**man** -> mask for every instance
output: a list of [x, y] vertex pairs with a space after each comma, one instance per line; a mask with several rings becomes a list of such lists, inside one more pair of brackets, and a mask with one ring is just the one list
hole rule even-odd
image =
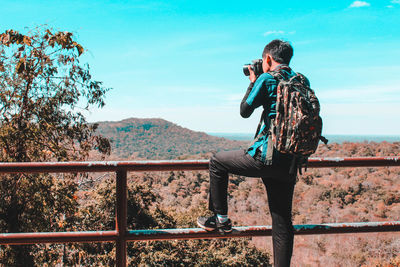
[[[272, 218], [272, 235], [275, 266], [289, 266], [293, 248], [293, 229], [291, 215], [293, 194], [297, 171], [290, 171], [294, 159], [289, 155], [278, 154], [271, 146], [268, 154], [268, 131], [271, 119], [276, 116], [276, 99], [278, 82], [270, 73], [280, 73], [282, 78], [287, 79], [297, 74], [288, 66], [293, 54], [293, 48], [289, 43], [281, 40], [274, 40], [265, 46], [262, 56], [262, 68], [264, 73], [257, 78], [253, 70], [249, 67], [250, 84], [240, 106], [241, 117], [248, 118], [256, 108], [263, 106], [263, 126], [259, 131], [252, 145], [246, 150], [219, 152], [210, 159], [210, 188], [209, 209], [214, 212], [214, 216], [208, 217], [199, 217], [197, 221], [199, 226], [209, 231], [217, 230], [224, 234], [232, 231], [232, 224], [228, 216], [227, 196], [228, 178], [228, 173], [252, 177], [261, 177], [267, 191], [269, 208]], [[273, 155], [272, 161], [270, 155]]]

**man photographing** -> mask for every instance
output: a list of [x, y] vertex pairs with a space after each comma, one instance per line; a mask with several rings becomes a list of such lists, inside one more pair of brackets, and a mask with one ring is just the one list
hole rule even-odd
[[[217, 230], [224, 234], [232, 231], [232, 224], [228, 216], [227, 194], [228, 182], [228, 175], [233, 174], [251, 177], [261, 177], [267, 191], [269, 208], [272, 218], [272, 233], [274, 260], [274, 266], [290, 266], [293, 246], [292, 205], [293, 193], [298, 169], [293, 170], [293, 165], [296, 160], [293, 155], [277, 152], [272, 145], [269, 128], [276, 115], [277, 89], [280, 79], [287, 80], [297, 75], [289, 66], [290, 61], [293, 55], [293, 48], [289, 43], [281, 40], [274, 40], [265, 46], [262, 55], [262, 73], [258, 77], [254, 71], [256, 62], [253, 66], [248, 66], [250, 84], [240, 106], [240, 113], [243, 118], [248, 118], [256, 108], [263, 106], [262, 123], [251, 146], [245, 150], [226, 151], [215, 154], [210, 160], [209, 168], [210, 174], [210, 184], [209, 209], [214, 212], [214, 216], [208, 217], [199, 217], [197, 221], [199, 226], [209, 231]], [[304, 79], [309, 86], [308, 79]]]

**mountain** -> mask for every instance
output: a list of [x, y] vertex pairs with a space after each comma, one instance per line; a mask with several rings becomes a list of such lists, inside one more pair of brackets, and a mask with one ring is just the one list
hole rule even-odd
[[131, 118], [114, 122], [110, 121], [98, 122], [98, 133], [108, 138], [112, 141], [112, 155], [118, 159], [174, 159], [200, 156], [202, 154], [224, 150], [228, 150], [244, 148], [249, 144], [249, 142], [230, 140], [220, 137], [212, 136], [202, 132], [193, 131], [163, 119], [145, 118], [146, 119], [136, 118]]

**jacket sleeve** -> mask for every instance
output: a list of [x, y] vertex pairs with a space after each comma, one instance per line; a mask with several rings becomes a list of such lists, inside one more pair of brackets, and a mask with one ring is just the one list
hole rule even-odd
[[252, 114], [254, 110], [246, 101], [254, 85], [254, 83], [250, 83], [250, 84], [241, 102], [240, 109], [240, 115], [244, 118], [248, 118]]
[[259, 76], [255, 83], [251, 83], [249, 86], [243, 99], [240, 106], [240, 113], [243, 118], [247, 118], [250, 117], [254, 110], [260, 106], [264, 103], [265, 103], [267, 94], [266, 93], [266, 84], [268, 84], [268, 81], [272, 76], [266, 73], [263, 74]]

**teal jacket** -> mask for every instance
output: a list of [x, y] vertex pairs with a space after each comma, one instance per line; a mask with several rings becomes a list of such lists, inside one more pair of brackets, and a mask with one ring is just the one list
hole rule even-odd
[[[265, 116], [263, 119], [263, 124], [254, 141], [251, 146], [247, 149], [247, 153], [254, 158], [258, 149], [262, 161], [266, 164], [266, 159], [268, 143], [268, 131], [264, 131], [265, 134], [259, 135], [265, 128], [269, 130], [270, 124], [270, 120], [276, 117], [276, 107], [277, 89], [278, 81], [269, 73], [264, 73], [259, 76], [255, 83], [251, 83], [241, 103], [240, 109], [240, 113], [243, 118], [247, 118], [250, 117], [254, 110], [259, 107], [263, 106]], [[282, 64], [272, 71], [278, 71], [287, 79], [296, 75], [296, 74], [288, 65]]]

